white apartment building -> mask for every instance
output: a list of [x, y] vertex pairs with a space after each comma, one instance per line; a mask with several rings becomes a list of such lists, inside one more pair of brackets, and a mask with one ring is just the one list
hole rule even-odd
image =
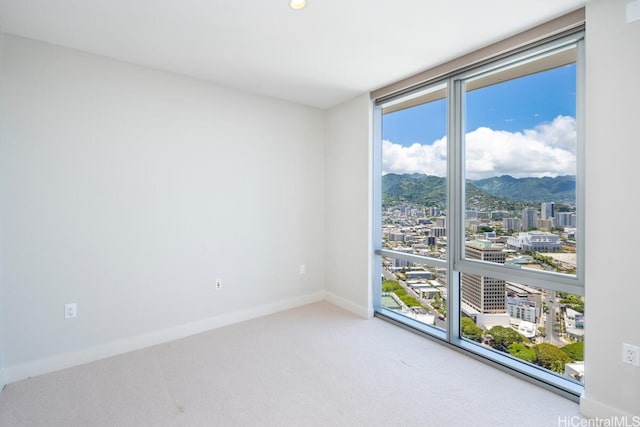
[[533, 251], [542, 252], [559, 252], [562, 248], [562, 243], [559, 236], [548, 232], [536, 231], [532, 231], [528, 232], [521, 232], [516, 236], [512, 236], [507, 239], [507, 248], [515, 249], [527, 252]]

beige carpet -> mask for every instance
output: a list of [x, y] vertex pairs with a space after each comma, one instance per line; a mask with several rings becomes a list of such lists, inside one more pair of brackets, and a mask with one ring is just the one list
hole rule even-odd
[[223, 328], [188, 338], [8, 385], [0, 396], [0, 426], [12, 427], [29, 426], [320, 426], [559, 426], [558, 420], [578, 417], [578, 405], [572, 402], [379, 319], [364, 320], [330, 304], [322, 302]]

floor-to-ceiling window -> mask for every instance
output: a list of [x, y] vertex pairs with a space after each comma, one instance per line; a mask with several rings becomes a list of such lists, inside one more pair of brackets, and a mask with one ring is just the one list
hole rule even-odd
[[582, 133], [582, 33], [577, 32], [497, 58], [438, 77], [401, 93], [388, 95], [376, 101], [375, 209], [374, 242], [376, 246], [375, 311], [451, 344], [575, 395], [580, 392], [584, 374], [584, 271]]
[[381, 218], [380, 231], [384, 249], [392, 251], [381, 259], [382, 264], [380, 305], [386, 309], [395, 311], [430, 326], [446, 331], [447, 297], [447, 194], [447, 164], [448, 158], [447, 125], [448, 106], [447, 99], [447, 83], [443, 82], [423, 89], [385, 104], [382, 110], [381, 167]]

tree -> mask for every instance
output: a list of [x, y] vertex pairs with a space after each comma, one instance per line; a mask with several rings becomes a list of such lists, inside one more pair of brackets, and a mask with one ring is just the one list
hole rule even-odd
[[447, 310], [446, 309], [446, 305], [439, 292], [437, 293], [436, 293], [434, 297], [434, 301], [432, 305], [437, 311], [444, 315], [446, 315]]
[[541, 366], [555, 372], [562, 373], [564, 372], [564, 365], [572, 361], [568, 355], [557, 347], [551, 344], [545, 343], [541, 343], [533, 347], [534, 351], [536, 354], [536, 363]]
[[559, 349], [564, 352], [574, 361], [584, 361], [584, 342], [577, 342], [575, 343], [569, 344]]
[[407, 291], [403, 288], [400, 287], [400, 288], [394, 290], [393, 292], [399, 297], [407, 296]]
[[507, 351], [509, 346], [514, 343], [521, 343], [525, 338], [524, 336], [513, 329], [500, 326], [494, 326], [487, 332], [492, 336], [494, 340], [494, 347], [503, 351]]
[[414, 297], [408, 294], [406, 290], [395, 280], [384, 280], [381, 287], [383, 292], [391, 292], [395, 294], [403, 303], [409, 307], [420, 306], [418, 307], [423, 307], [425, 311], [430, 312], [430, 308], [420, 303], [420, 301]]
[[532, 363], [536, 361], [536, 355], [535, 351], [531, 349], [526, 347], [520, 343], [512, 343], [508, 348], [508, 352], [515, 357], [528, 362], [532, 362]]
[[[409, 307], [416, 307], [414, 306], [422, 307], [422, 306], [418, 300], [412, 296], [408, 295], [399, 295], [396, 291], [396, 295], [398, 295], [401, 300]], [[423, 307], [428, 313], [428, 308]]]
[[577, 311], [584, 314], [584, 301], [582, 297], [571, 294], [564, 294], [560, 301], [561, 304], [564, 304]]
[[385, 280], [382, 284], [382, 291], [385, 292], [393, 292], [397, 290], [398, 289], [402, 289], [398, 282], [393, 280]]
[[462, 336], [469, 339], [477, 342], [481, 341], [482, 335], [482, 329], [475, 324], [472, 319], [465, 317], [461, 317], [461, 332]]

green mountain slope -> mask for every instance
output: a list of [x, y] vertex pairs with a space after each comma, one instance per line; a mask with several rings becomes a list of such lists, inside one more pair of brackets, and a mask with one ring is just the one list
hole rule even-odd
[[[575, 177], [571, 176], [535, 178], [525, 178], [517, 179], [506, 175], [504, 176], [466, 182], [466, 190], [467, 209], [492, 210], [518, 210], [526, 206], [542, 202], [575, 203]], [[427, 206], [433, 206], [444, 209], [446, 200], [446, 178], [419, 174], [387, 174], [382, 177], [382, 191], [383, 203], [398, 202], [407, 202]]]
[[575, 200], [576, 181], [575, 176], [566, 176], [535, 178], [514, 178], [507, 175], [495, 177], [479, 180], [471, 181], [475, 186], [481, 190], [496, 197], [504, 198], [516, 201], [535, 202], [552, 202], [574, 204]]

